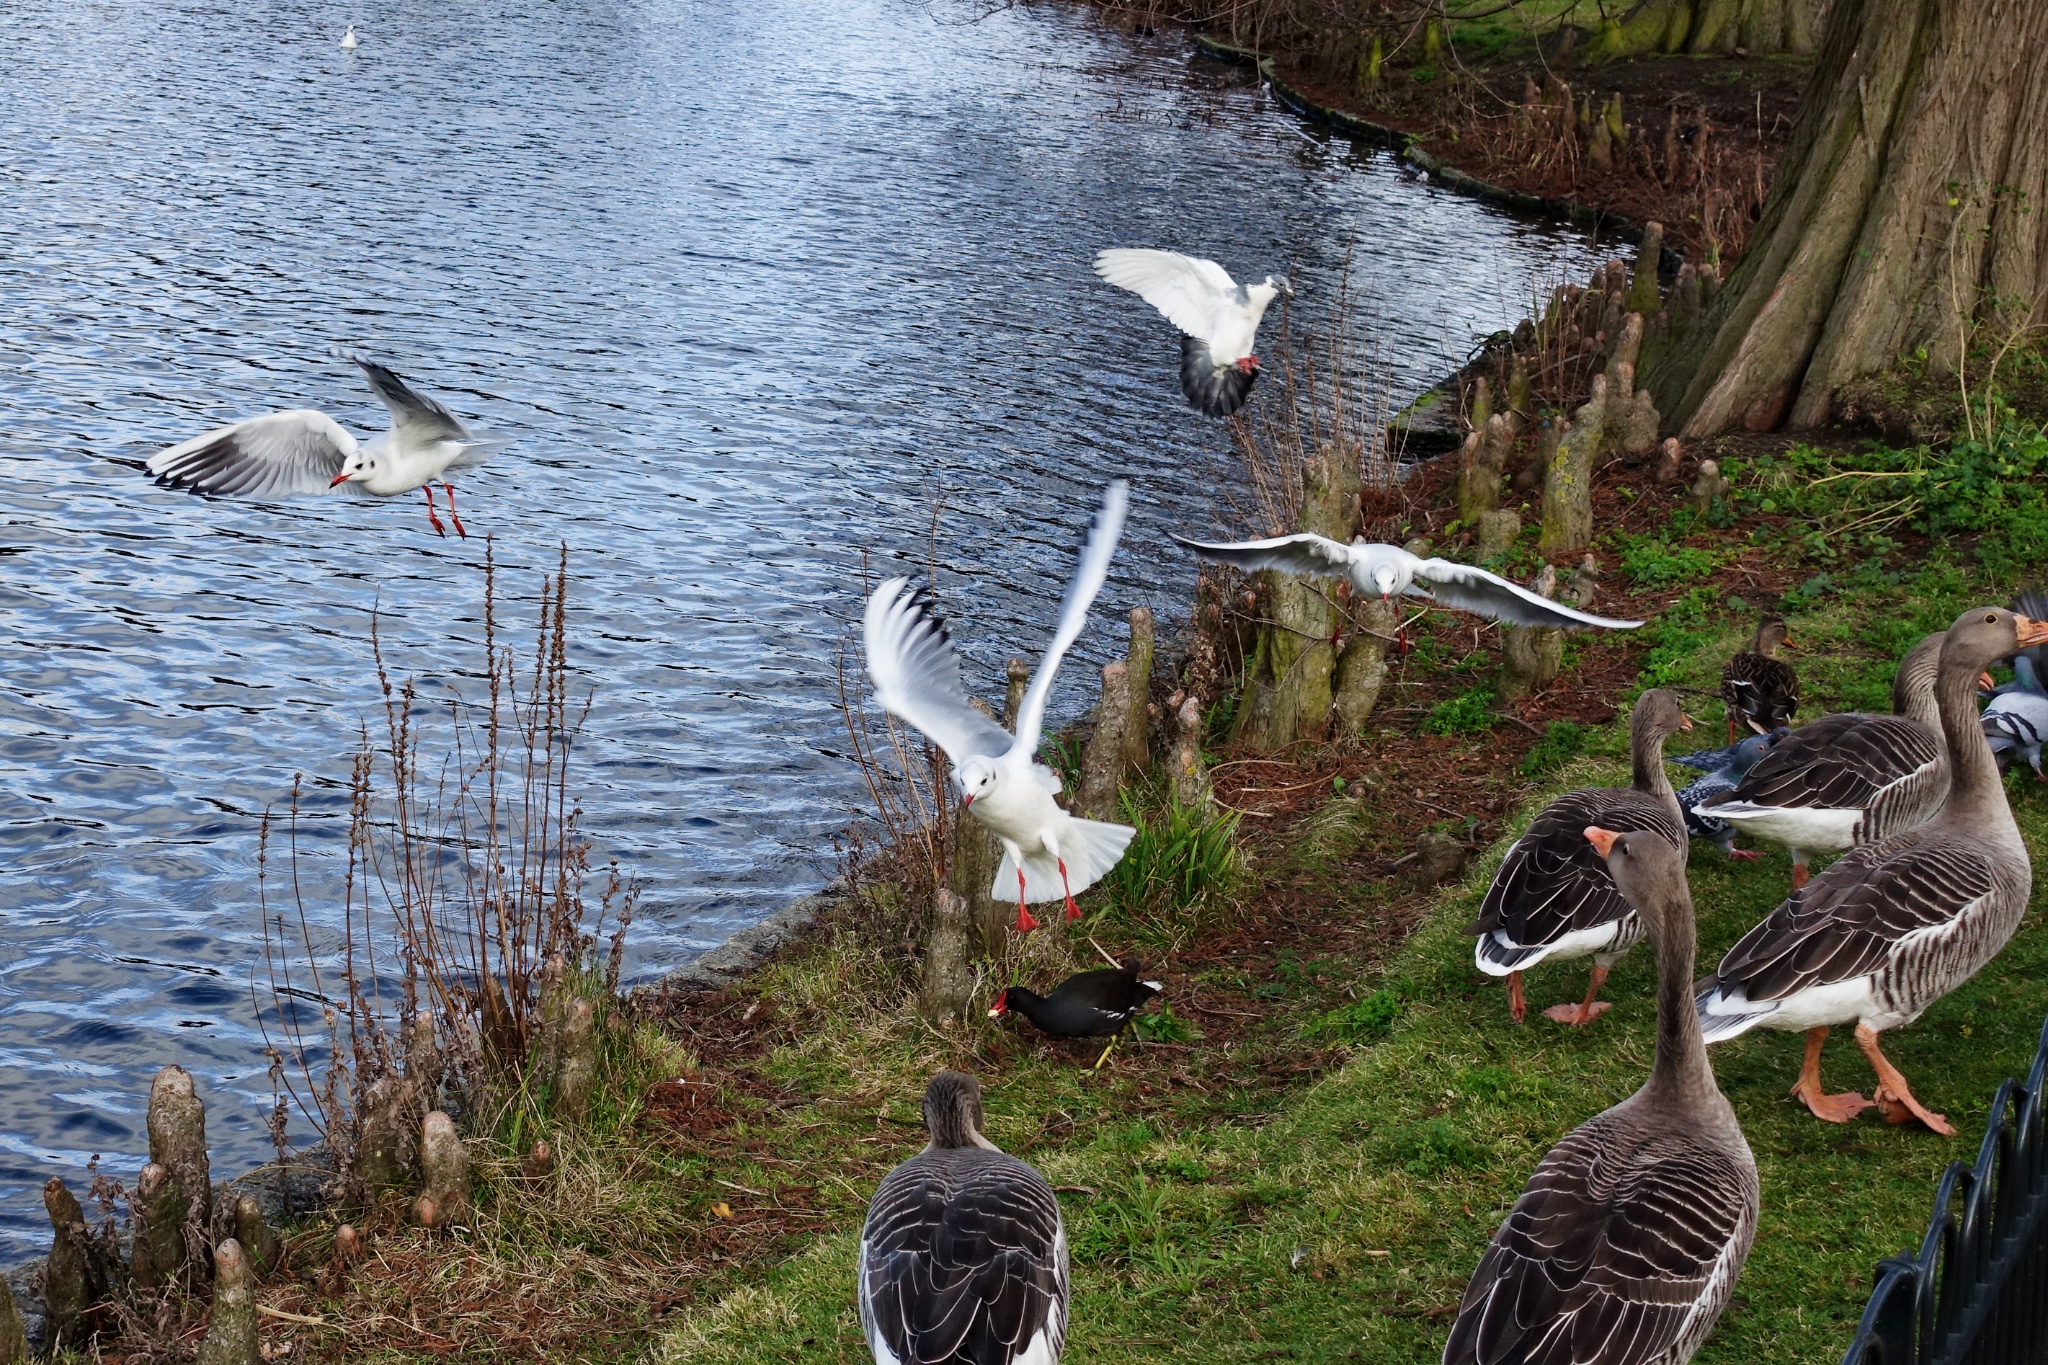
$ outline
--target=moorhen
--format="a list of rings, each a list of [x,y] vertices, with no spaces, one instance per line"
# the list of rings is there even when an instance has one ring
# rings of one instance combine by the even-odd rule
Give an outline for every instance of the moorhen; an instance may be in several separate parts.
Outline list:
[[[988,1014],[992,1019],[1013,1010],[1031,1021],[1042,1033],[1063,1038],[1113,1037],[1096,1066],[1100,1066],[1114,1048],[1115,1040],[1150,999],[1162,993],[1160,981],[1140,979],[1144,968],[1134,959],[1119,967],[1094,969],[1068,978],[1043,997],[1022,986],[1009,986],[998,996]]]

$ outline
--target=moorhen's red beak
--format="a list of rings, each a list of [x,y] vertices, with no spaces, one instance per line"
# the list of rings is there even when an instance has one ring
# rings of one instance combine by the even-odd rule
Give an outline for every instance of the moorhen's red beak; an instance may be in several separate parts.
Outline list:
[[[337,487],[346,482],[349,477],[348,473],[345,471],[334,476],[330,483],[330,488]]]
[[[998,996],[992,1006],[987,1013],[988,1017],[992,1018],[999,1017],[1008,1011],[1004,996]]]
[[[1604,859],[1610,856],[1613,845],[1620,838],[1620,833],[1595,826],[1588,826],[1584,831],[1584,836],[1596,849]]]

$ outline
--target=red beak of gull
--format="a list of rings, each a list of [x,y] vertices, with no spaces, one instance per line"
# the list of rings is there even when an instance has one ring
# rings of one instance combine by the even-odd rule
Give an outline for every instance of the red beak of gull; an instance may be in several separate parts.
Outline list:
[[[348,480],[349,476],[345,471],[337,474],[330,483],[330,488],[337,487],[344,483]]]

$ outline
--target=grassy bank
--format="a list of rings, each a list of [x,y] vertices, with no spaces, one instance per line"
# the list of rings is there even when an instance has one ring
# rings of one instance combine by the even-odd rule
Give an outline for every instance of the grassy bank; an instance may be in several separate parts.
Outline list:
[[[805,1033],[768,1049],[759,1065],[808,1095],[759,1131],[801,1169],[750,1168],[737,1182],[812,1181],[811,1161],[777,1143],[801,1133],[809,1150],[836,1153],[823,1179],[820,1236],[762,1279],[690,1313],[662,1339],[658,1359],[688,1363],[864,1359],[851,1291],[860,1199],[880,1172],[921,1145],[913,1108],[923,1079],[946,1063],[972,1068],[988,1083],[991,1134],[1061,1185],[1074,1250],[1075,1316],[1071,1361],[1300,1359],[1408,1362],[1435,1355],[1478,1253],[1542,1152],[1572,1125],[1630,1093],[1648,1071],[1653,1023],[1651,955],[1632,953],[1610,981],[1615,1010],[1587,1030],[1508,1022],[1500,986],[1475,972],[1462,926],[1473,912],[1505,839],[1458,884],[1433,898],[1413,936],[1377,965],[1344,949],[1298,958],[1296,975],[1232,1041],[1198,1041],[1195,1052],[1122,1058],[1097,1075],[1079,1058],[996,1031],[945,1039],[846,991],[847,953],[825,946],[790,961],[750,990],[806,1016]],[[1818,1123],[1785,1096],[1798,1062],[1797,1037],[1759,1034],[1716,1049],[1715,1062],[1763,1170],[1764,1217],[1755,1252],[1706,1361],[1833,1361],[1845,1347],[1877,1260],[1918,1239],[1940,1167],[1973,1151],[1996,1082],[2028,1065],[2048,997],[2048,937],[2032,919],[1995,965],[1896,1037],[1895,1058],[1960,1129],[1956,1141],[1867,1119],[1838,1129]],[[1804,678],[1815,712],[1869,702],[1897,638],[1947,620],[1986,589],[1955,570],[1840,595],[1797,618]],[[1781,899],[1789,872],[1783,856],[1734,865],[1697,845],[1693,877],[1705,956],[1716,955]],[[1668,682],[1708,688],[1742,634],[1732,617],[1662,664]],[[1284,1091],[1216,1088],[1248,1060],[1273,1068],[1291,1053],[1308,1067],[1335,1036],[1342,1063]],[[1547,788],[1627,780],[1619,726],[1595,732],[1586,755],[1555,775]],[[1228,962],[1170,962],[1169,999],[1243,990]],[[1352,915],[1393,910],[1336,865],[1323,888]],[[2048,848],[2048,803],[2015,781],[2015,806],[2030,843]],[[1826,1057],[1832,1086],[1868,1089],[1868,1071],[1845,1038]],[[1541,972],[1531,982],[1536,1004],[1576,996],[1584,977],[1570,966]],[[1329,1007],[1328,988],[1338,980],[1359,1005]],[[1282,868],[1308,857],[1298,846],[1266,855]]]

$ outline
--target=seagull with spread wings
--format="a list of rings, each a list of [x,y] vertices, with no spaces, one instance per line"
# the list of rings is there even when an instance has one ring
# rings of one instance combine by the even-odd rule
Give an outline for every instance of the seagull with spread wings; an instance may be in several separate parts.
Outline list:
[[[1026,905],[1064,899],[1069,920],[1080,916],[1072,894],[1093,884],[1116,864],[1135,832],[1131,826],[1075,818],[1053,800],[1061,789],[1059,776],[1036,759],[1049,692],[1060,661],[1079,634],[1114,553],[1127,512],[1128,485],[1120,479],[1109,484],[1064,599],[1057,628],[1020,706],[1014,737],[968,702],[944,623],[928,590],[901,577],[887,579],[870,597],[863,615],[867,666],[881,707],[925,734],[948,754],[963,792],[962,807],[995,834],[1005,851],[990,896],[1001,899],[1014,879],[1018,904],[1017,933],[1038,927]]]
[[[1260,372],[1260,363],[1253,351],[1254,338],[1266,309],[1277,296],[1294,293],[1286,276],[1267,275],[1260,283],[1238,284],[1214,261],[1156,249],[1108,249],[1098,253],[1093,268],[1104,281],[1137,294],[1182,331],[1182,388],[1190,404],[1210,416],[1226,417],[1243,407]]]
[[[1401,593],[1423,598],[1438,606],[1473,612],[1513,625],[1571,629],[1585,628],[1634,629],[1643,622],[1599,617],[1563,605],[1484,570],[1439,558],[1425,559],[1396,546],[1355,541],[1349,546],[1319,535],[1306,533],[1231,544],[1200,542],[1175,535],[1173,539],[1205,557],[1249,570],[1273,569],[1288,573],[1348,579],[1355,592],[1390,600]]]
[[[430,523],[439,534],[447,534],[435,508],[430,484],[440,482],[447,496],[449,515],[459,536],[467,537],[456,510],[450,473],[479,466],[500,442],[475,438],[444,404],[419,393],[384,365],[359,356],[351,357],[391,413],[390,429],[362,443],[325,413],[311,409],[283,410],[224,426],[156,453],[145,466],[162,484],[208,494],[271,497],[323,493],[335,488],[386,497],[425,489]]]

